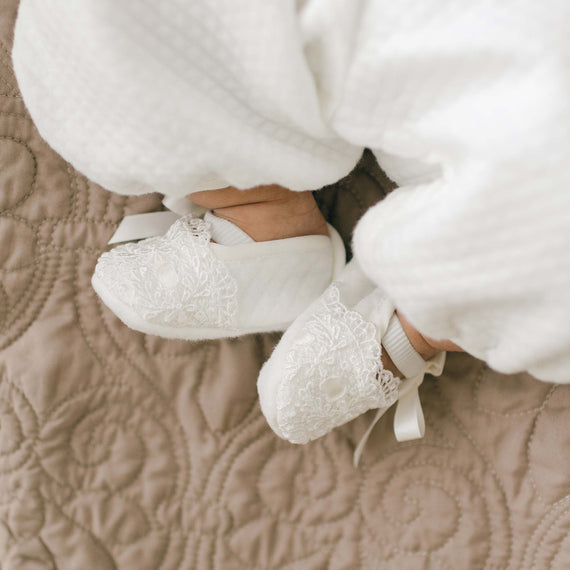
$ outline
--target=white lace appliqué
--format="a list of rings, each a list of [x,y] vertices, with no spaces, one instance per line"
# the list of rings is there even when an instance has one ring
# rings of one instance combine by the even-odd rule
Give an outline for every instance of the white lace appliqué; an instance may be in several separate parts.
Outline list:
[[[358,312],[349,310],[341,302],[338,288],[333,283],[322,296],[318,307],[304,327],[304,334],[295,343],[286,356],[286,370],[277,395],[277,421],[284,436],[293,443],[305,443],[322,436],[334,428],[351,420],[370,409],[391,406],[397,399],[400,380],[389,371],[383,369],[381,361],[381,347],[376,338],[376,328],[372,323],[365,321]]]
[[[184,217],[174,223],[164,236],[122,245],[101,256],[96,268],[97,276],[104,282],[108,292],[126,304],[147,322],[169,326],[232,327],[237,311],[237,284],[225,265],[215,257],[209,246],[210,238],[206,223],[198,218]]]

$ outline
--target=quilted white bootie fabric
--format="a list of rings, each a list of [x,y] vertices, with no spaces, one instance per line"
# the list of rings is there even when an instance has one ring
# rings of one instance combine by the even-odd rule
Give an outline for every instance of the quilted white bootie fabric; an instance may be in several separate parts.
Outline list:
[[[14,62],[23,97],[43,137],[64,157],[93,180],[118,193],[141,193],[155,190],[174,195],[231,184],[243,188],[275,182],[296,190],[314,189],[341,178],[354,166],[365,146],[372,149],[385,171],[402,187],[365,215],[355,233],[355,253],[366,272],[421,332],[432,337],[450,339],[501,372],[527,371],[544,380],[570,383],[570,4],[565,0],[506,0],[499,2],[484,0],[281,0],[164,0],[155,2],[99,0],[22,0],[15,35]]]

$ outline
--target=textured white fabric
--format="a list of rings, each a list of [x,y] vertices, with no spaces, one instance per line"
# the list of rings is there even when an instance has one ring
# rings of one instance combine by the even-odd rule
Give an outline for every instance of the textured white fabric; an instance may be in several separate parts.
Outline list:
[[[213,254],[206,222],[199,218],[183,217],[176,221],[164,236],[150,238],[140,242],[124,244],[102,254],[96,265],[93,282],[103,301],[117,301],[132,310],[137,317],[152,326],[170,327],[174,330],[184,327],[238,329],[237,316],[237,299],[238,283],[225,264]]]
[[[388,327],[382,339],[382,345],[396,367],[400,371],[404,377],[410,378],[423,373],[425,366],[425,361],[415,349],[410,342],[404,330],[396,313],[394,313],[390,319]]]
[[[401,441],[424,437],[423,414],[417,391],[426,373],[440,376],[445,360],[445,352],[440,353],[428,361],[422,361],[422,367],[413,377],[402,380],[383,368],[381,359],[383,342],[395,309],[383,291],[375,286],[363,273],[357,261],[353,259],[339,276],[313,304],[297,318],[287,330],[260,372],[257,384],[261,408],[270,426],[277,435],[293,443],[306,443],[357,417],[370,409],[379,409],[375,418],[355,449],[354,462],[357,465],[367,439],[375,423],[394,403],[398,402],[394,427],[396,438]]]
[[[322,293],[345,265],[345,252],[341,238],[330,225],[329,236],[316,235],[261,242],[249,241],[233,246],[212,243],[207,221],[190,215],[177,220],[164,235],[118,246],[102,254],[97,263],[91,283],[103,301],[124,323],[135,330],[164,337],[193,340],[234,337],[257,332],[282,331]]]
[[[298,444],[305,443],[323,436],[333,429],[359,416],[371,408],[387,409],[398,400],[400,380],[382,366],[380,339],[385,331],[394,308],[386,296],[363,275],[354,259],[343,272],[309,308],[298,317],[285,333],[259,374],[258,387],[261,408],[270,426],[278,436]],[[365,308],[371,310],[373,314],[360,312]],[[371,303],[361,302],[370,297]]]
[[[311,316],[304,324],[302,332],[288,347],[282,377],[277,394],[276,408],[277,412],[276,420],[282,437],[294,443],[306,443],[327,433],[332,429],[351,420],[372,408],[387,408],[397,400],[399,380],[389,371],[383,369],[381,361],[381,346],[376,338],[376,327],[357,312],[350,310],[341,302],[338,288],[333,284],[327,290],[313,309]]]
[[[204,216],[204,220],[209,226],[210,235],[213,241],[221,245],[226,245],[228,246],[246,243],[250,243],[254,241],[249,235],[234,224],[229,221],[219,217],[210,212],[206,212]]]
[[[570,34],[570,4],[565,0],[463,0],[308,0],[269,2],[265,0],[122,1],[102,0],[22,0],[15,38],[14,63],[24,98],[43,137],[72,164],[108,188],[125,194],[155,190],[181,195],[200,188],[232,184],[242,188],[273,181],[297,190],[320,187],[347,173],[366,145],[374,151],[382,167],[403,187],[368,212],[355,232],[355,253],[367,273],[424,335],[450,339],[504,373],[527,370],[544,380],[570,382],[570,190]]]
[[[192,191],[227,186],[249,187],[281,179],[282,184],[293,189],[315,188],[342,177],[357,162],[362,150],[340,139],[321,114],[318,89],[305,59],[294,2],[215,0],[182,1],[98,0],[25,0],[20,5],[14,50],[14,65],[28,107],[42,135],[61,154],[87,176],[111,190],[122,193],[142,193],[158,190],[169,195],[184,195]]]

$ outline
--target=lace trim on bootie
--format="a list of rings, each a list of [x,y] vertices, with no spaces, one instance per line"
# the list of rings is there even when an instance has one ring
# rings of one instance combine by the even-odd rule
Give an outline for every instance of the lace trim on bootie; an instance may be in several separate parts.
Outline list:
[[[146,321],[160,325],[173,326],[213,326],[229,328],[234,325],[237,312],[237,283],[223,262],[216,258],[210,247],[210,235],[206,223],[201,219],[185,216],[175,222],[164,236],[119,246],[101,256],[96,268],[96,273],[106,285],[110,293],[134,309],[138,315]]]
[[[381,347],[376,337],[376,326],[364,319],[358,312],[350,310],[340,301],[340,293],[336,284],[332,284],[323,295],[310,319],[303,325],[303,332],[286,356],[284,377],[277,394],[277,420],[284,437],[294,443],[306,443],[327,433],[334,428],[351,420],[370,409],[388,407],[397,400],[400,380],[389,371],[383,369],[381,361]]]

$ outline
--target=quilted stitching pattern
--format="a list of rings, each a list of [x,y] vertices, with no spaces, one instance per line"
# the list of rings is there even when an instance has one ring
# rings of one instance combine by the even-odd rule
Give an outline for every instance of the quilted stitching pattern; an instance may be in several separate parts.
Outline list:
[[[371,417],[367,415],[307,446],[293,446],[277,440],[265,425],[257,403],[255,381],[259,367],[278,338],[272,336],[247,337],[240,340],[202,343],[167,341],[129,331],[99,303],[88,282],[96,260],[123,215],[156,209],[159,197],[125,198],[107,193],[72,170],[43,143],[24,110],[11,70],[9,57],[16,0],[5,0],[0,9],[0,556],[3,568],[158,570],[279,568],[284,569],[520,569],[567,568],[570,564],[570,477],[569,450],[570,388],[542,384],[523,374],[505,378],[466,355],[452,355],[442,380],[425,382],[422,394],[428,426],[425,440],[396,445],[387,417],[376,428],[368,444],[361,470],[352,469],[352,450]],[[346,239],[362,210],[390,188],[367,153],[352,176],[319,194],[319,202]]]

